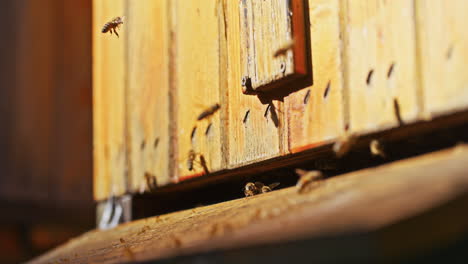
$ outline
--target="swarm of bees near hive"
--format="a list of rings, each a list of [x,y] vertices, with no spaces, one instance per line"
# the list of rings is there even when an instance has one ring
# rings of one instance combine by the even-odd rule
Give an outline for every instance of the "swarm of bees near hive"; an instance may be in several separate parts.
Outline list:
[[[281,183],[276,182],[269,185],[264,185],[263,183],[259,182],[251,183],[253,182],[249,182],[245,185],[244,189],[244,193],[246,197],[248,197],[263,193],[266,193],[271,191],[279,185]]]
[[[102,29],[102,33],[105,33],[110,32],[112,36],[112,32],[114,32],[117,37],[119,37],[117,30],[124,22],[124,17],[115,17],[110,21],[105,24]]]

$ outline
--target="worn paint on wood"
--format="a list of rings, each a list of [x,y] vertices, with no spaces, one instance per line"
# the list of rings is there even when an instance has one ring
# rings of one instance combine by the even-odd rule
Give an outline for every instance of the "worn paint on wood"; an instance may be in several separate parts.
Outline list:
[[[125,53],[126,47],[125,34],[129,34],[125,25],[120,28],[120,38],[114,35],[100,33],[102,26],[116,16],[124,16],[124,0],[94,0],[93,5],[93,63],[93,98],[94,114],[93,118],[94,140],[94,197],[97,201],[111,196],[124,194],[127,190],[126,169],[126,149],[125,96],[126,70]]]
[[[307,64],[303,56],[305,52],[304,23],[304,9],[302,0],[285,1],[281,0],[265,1],[244,0],[240,2],[240,26],[241,48],[241,59],[242,75],[249,79],[251,87],[247,88],[257,91],[267,90],[289,81],[299,78],[307,74]]]
[[[351,132],[361,133],[380,130],[398,125],[402,122],[414,121],[417,117],[421,107],[417,98],[417,90],[415,52],[414,6],[412,1],[403,0],[387,1],[354,1],[342,1],[342,11],[341,15],[344,39],[344,52],[346,95],[349,101],[349,128]]]
[[[177,142],[176,167],[173,177],[174,181],[206,173],[207,168],[209,172],[221,169],[221,110],[225,105],[200,120],[197,120],[203,112],[220,103],[219,73],[220,69],[219,60],[218,0],[194,1],[179,0],[172,3],[173,25],[172,31],[174,42],[170,45],[175,45],[173,77],[173,84],[175,96],[176,118],[170,122],[177,122],[177,130],[171,132],[176,134]],[[191,149],[195,155],[193,169],[189,170],[188,162]],[[202,156],[206,162],[206,169],[200,164]]]
[[[468,35],[466,31],[466,17],[468,9],[468,2],[464,0],[449,0],[451,1],[437,0],[428,1],[420,0],[415,0],[416,6],[418,37],[417,50],[421,82],[425,111],[425,117],[435,116],[446,113],[450,113],[460,110],[468,108],[468,70],[467,66],[468,56]]]
[[[285,136],[283,103],[279,101],[267,102],[261,102],[257,96],[248,95],[242,94],[242,71],[243,67],[240,60],[240,54],[242,47],[240,35],[239,4],[235,1],[226,1],[225,6],[225,18],[227,31],[227,46],[225,49],[227,56],[227,89],[223,88],[222,94],[228,97],[227,102],[228,112],[228,123],[226,124],[228,143],[228,151],[226,159],[228,168],[238,167],[247,164],[277,156],[283,153],[283,143]],[[275,42],[272,39],[270,45]]]
[[[167,0],[141,0],[128,2],[127,16],[125,30],[122,34],[127,42],[127,71],[128,75],[127,92],[127,124],[128,128],[127,149],[129,163],[130,191],[135,192],[150,191],[153,186],[148,186],[146,177],[155,178],[158,185],[164,185],[170,182],[169,171],[169,84],[168,79],[169,67],[169,33],[167,5]]]
[[[309,1],[309,10],[310,28],[308,28],[310,35],[310,44],[311,56],[307,58],[312,66],[313,84],[290,95],[285,99],[288,117],[288,148],[293,153],[317,146],[340,136],[344,131],[344,109],[341,46],[340,33],[339,4],[338,0]]]

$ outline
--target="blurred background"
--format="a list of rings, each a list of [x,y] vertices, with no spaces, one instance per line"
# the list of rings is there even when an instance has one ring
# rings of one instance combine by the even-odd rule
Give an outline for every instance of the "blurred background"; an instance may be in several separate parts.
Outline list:
[[[91,77],[91,0],[0,0],[0,190],[0,263],[16,263],[28,259],[56,246],[81,233],[94,227],[94,206],[92,198],[92,100]]]

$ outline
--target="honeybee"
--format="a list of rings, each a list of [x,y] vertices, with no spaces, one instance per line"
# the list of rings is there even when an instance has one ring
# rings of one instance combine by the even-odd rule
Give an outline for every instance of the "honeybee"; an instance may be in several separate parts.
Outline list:
[[[201,165],[201,166],[206,174],[209,173],[209,168],[208,170],[207,162],[203,154],[197,153],[192,149],[190,149],[188,154],[187,163],[187,168],[190,172],[191,171],[194,169],[194,165],[196,164]],[[199,161],[198,162],[197,157],[199,157]]]
[[[295,43],[294,40],[290,40],[278,49],[277,49],[273,55],[274,58],[276,58],[282,55],[286,55],[287,51],[288,51],[293,48]]]
[[[259,182],[251,183],[253,182],[249,182],[245,185],[244,189],[244,193],[246,197],[252,196],[263,193],[269,192],[271,191],[279,185],[280,183],[277,182],[269,185],[264,185],[263,183]]]
[[[187,165],[187,169],[190,171],[192,171],[194,167],[194,162],[197,156],[197,153],[192,149],[190,149],[188,154]]]
[[[150,191],[154,191],[157,187],[157,178],[155,176],[148,172],[145,172],[145,175],[144,175],[146,182],[147,187],[149,190]]]
[[[309,190],[312,182],[314,182],[323,178],[323,174],[319,171],[318,170],[306,171],[300,169],[296,169],[296,172],[300,177],[296,185],[296,189],[298,193],[303,193]]]
[[[343,136],[333,144],[333,150],[335,153],[336,157],[340,158],[347,154],[355,144],[357,140],[357,136],[352,134],[348,134]]]
[[[379,156],[383,158],[386,158],[386,153],[385,155],[384,147],[380,141],[375,139],[373,139],[370,143],[370,150],[372,155],[375,156]]]
[[[197,118],[198,122],[199,121],[208,117],[212,115],[217,112],[220,108],[221,106],[217,103],[216,103],[201,113]]]
[[[114,32],[118,38],[119,36],[117,30],[124,22],[124,17],[115,17],[110,21],[105,24],[102,29],[102,33],[105,33],[110,32],[112,36],[112,32]]]

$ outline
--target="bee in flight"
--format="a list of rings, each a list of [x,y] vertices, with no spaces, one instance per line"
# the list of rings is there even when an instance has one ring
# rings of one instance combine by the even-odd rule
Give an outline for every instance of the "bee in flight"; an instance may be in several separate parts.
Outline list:
[[[208,117],[212,115],[220,109],[222,107],[217,103],[216,103],[201,113],[197,118],[198,122],[199,121]]]
[[[102,29],[102,33],[105,33],[110,32],[112,36],[112,32],[114,32],[119,38],[119,33],[118,35],[117,30],[124,22],[124,17],[115,17],[110,21],[105,24]]]

